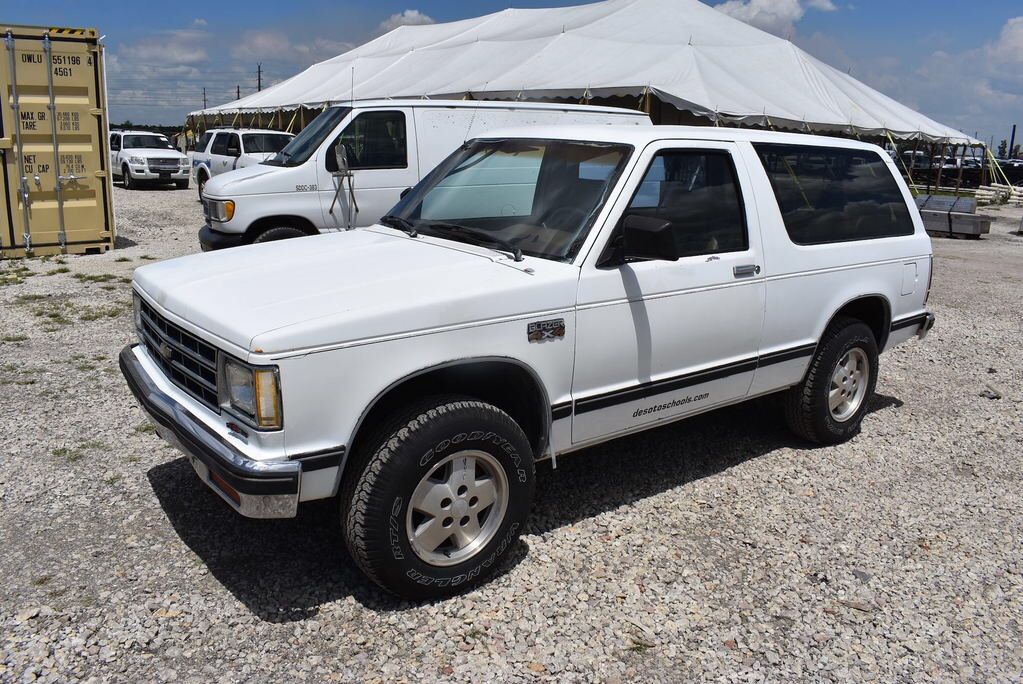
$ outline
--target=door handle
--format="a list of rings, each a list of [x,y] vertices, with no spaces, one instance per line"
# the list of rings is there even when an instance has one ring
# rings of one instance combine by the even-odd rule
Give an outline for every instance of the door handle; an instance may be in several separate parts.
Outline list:
[[[733,274],[735,278],[740,278],[751,277],[760,273],[761,269],[759,265],[751,264],[746,264],[733,267]]]

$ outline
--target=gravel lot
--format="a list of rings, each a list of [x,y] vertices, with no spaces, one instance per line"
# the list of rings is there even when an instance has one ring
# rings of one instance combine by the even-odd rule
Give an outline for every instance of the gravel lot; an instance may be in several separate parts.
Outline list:
[[[157,438],[125,386],[115,363],[120,348],[132,339],[128,278],[144,262],[195,252],[201,215],[194,191],[116,189],[114,195],[122,249],[100,256],[0,263],[0,573],[5,587],[0,602],[0,680],[226,681],[253,680],[359,681],[363,680],[766,681],[1017,681],[1023,678],[1023,315],[1023,238],[1010,235],[1020,225],[1020,209],[985,210],[1003,218],[982,241],[936,239],[937,269],[931,301],[939,323],[927,341],[909,343],[882,357],[882,376],[861,436],[840,447],[808,449],[787,433],[769,400],[738,406],[561,459],[558,470],[541,466],[534,515],[508,566],[494,581],[466,595],[425,606],[396,601],[362,578],[348,557],[329,505],[307,507],[294,521],[249,521],[236,515],[200,483],[184,459]]]

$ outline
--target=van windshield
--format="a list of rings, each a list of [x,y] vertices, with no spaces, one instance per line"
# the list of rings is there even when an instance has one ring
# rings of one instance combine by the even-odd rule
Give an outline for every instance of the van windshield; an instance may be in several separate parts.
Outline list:
[[[577,253],[627,161],[633,147],[624,144],[532,139],[474,140],[464,145],[432,172],[394,207],[384,222],[392,221],[421,233],[458,241],[484,243],[538,257],[568,261]]]
[[[333,107],[325,110],[320,114],[273,157],[262,163],[277,166],[297,166],[306,162],[315,152],[326,138],[349,113],[351,108],[343,107]]]

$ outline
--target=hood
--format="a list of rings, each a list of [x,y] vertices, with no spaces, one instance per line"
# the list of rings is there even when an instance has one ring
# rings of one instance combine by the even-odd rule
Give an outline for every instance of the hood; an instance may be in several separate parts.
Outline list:
[[[130,148],[125,148],[121,151],[126,155],[147,158],[172,158],[187,159],[186,155],[175,149]]]
[[[179,258],[138,268],[135,272],[135,285],[160,306],[212,334],[249,351],[271,354],[402,334],[572,306],[579,270],[570,264],[528,258],[520,264],[485,249],[432,238],[410,238],[384,228],[357,230],[241,247]]]
[[[294,191],[296,182],[287,183],[302,166],[288,167],[272,166],[257,163],[252,165],[217,174],[204,185],[204,195],[221,198],[251,194]],[[308,182],[306,179],[297,182]],[[302,173],[304,179],[306,174]]]

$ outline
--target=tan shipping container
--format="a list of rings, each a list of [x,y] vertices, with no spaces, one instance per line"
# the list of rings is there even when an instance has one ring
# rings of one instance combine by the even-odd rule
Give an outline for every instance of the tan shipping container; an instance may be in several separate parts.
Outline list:
[[[105,252],[114,246],[111,181],[108,170],[109,144],[103,52],[96,29],[52,28],[0,24],[0,134],[3,204],[0,208],[0,258]]]

